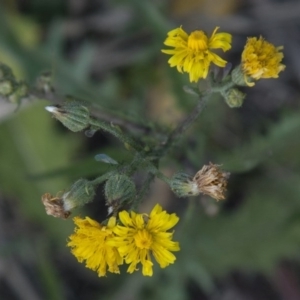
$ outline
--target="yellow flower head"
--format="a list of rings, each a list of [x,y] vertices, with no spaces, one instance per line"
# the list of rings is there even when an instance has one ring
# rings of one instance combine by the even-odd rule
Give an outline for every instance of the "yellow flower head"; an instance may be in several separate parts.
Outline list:
[[[123,211],[119,213],[120,222],[124,225],[119,225],[113,230],[116,235],[111,244],[117,248],[121,256],[125,258],[125,262],[130,265],[127,271],[132,274],[137,268],[137,264],[141,263],[143,267],[142,272],[144,276],[152,276],[153,272],[152,268],[153,264],[151,258],[151,253],[162,269],[175,261],[176,257],[170,251],[180,251],[178,242],[171,241],[174,232],[166,232],[170,229],[178,222],[179,218],[174,214],[169,214],[165,211],[163,211],[161,206],[157,204],[151,212],[149,216],[144,214],[139,214],[132,212]]]
[[[196,30],[189,35],[180,27],[169,32],[164,44],[175,49],[162,50],[163,53],[172,55],[168,62],[171,67],[177,67],[177,69],[180,73],[184,72],[189,73],[190,82],[196,82],[201,78],[206,78],[208,73],[211,62],[220,67],[224,67],[228,63],[219,56],[210,50],[219,48],[225,51],[229,50],[231,47],[232,36],[228,33],[216,33],[219,27],[216,27],[209,39],[204,31]]]
[[[83,219],[75,216],[74,223],[79,227],[75,229],[75,233],[69,237],[69,241],[66,245],[72,248],[71,252],[77,259],[80,262],[86,261],[86,267],[98,272],[98,276],[105,276],[108,267],[108,271],[114,273],[120,273],[118,265],[122,264],[123,260],[116,249],[108,244],[109,239],[113,238],[113,229],[116,225],[116,221],[115,217],[111,217],[108,222],[107,226],[103,226],[97,222],[87,217]]]
[[[246,76],[249,76],[257,81],[261,78],[278,78],[278,74],[285,69],[285,65],[281,64],[281,62],[284,56],[282,52],[280,52],[283,48],[283,46],[276,47],[272,44],[266,41],[261,37],[258,40],[255,36],[247,39],[247,41],[242,54],[242,69],[245,76],[245,80],[249,87],[255,84],[252,82],[248,82]]]

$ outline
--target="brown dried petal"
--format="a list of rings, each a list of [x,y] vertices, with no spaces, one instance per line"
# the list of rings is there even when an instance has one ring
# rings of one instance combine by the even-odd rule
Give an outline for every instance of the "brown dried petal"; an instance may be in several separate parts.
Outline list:
[[[71,214],[71,212],[69,211],[65,211],[63,206],[63,202],[61,198],[52,196],[50,193],[47,193],[43,195],[41,200],[45,207],[46,213],[49,215],[51,215],[58,218],[67,219]]]
[[[228,172],[224,172],[218,167],[220,166],[211,163],[208,165],[204,165],[202,169],[197,172],[193,179],[193,181],[197,184],[198,188],[201,193],[206,194],[217,200],[217,201],[225,199],[225,195],[227,183],[230,173]]]

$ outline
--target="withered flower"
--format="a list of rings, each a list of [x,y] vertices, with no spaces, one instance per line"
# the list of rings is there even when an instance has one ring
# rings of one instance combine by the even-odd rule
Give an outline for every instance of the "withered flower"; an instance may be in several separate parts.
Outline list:
[[[71,212],[67,210],[65,210],[64,205],[63,199],[60,197],[55,197],[49,193],[44,193],[46,194],[42,195],[42,203],[44,204],[46,212],[49,215],[51,215],[58,218],[66,219],[70,216]]]
[[[95,189],[96,187],[93,182],[82,178],[78,180],[73,184],[68,192],[63,193],[63,195],[55,197],[48,193],[44,194],[42,197],[42,201],[45,207],[47,214],[52,216],[61,218],[65,219],[68,218],[71,213],[71,211],[77,207],[82,206],[92,201],[95,195]]]
[[[211,163],[208,165],[204,165],[202,169],[196,173],[192,181],[197,184],[199,192],[208,195],[213,198],[217,200],[217,201],[225,199],[225,195],[226,190],[227,182],[229,178],[230,174],[229,172],[225,172],[220,169],[220,165],[215,164]]]

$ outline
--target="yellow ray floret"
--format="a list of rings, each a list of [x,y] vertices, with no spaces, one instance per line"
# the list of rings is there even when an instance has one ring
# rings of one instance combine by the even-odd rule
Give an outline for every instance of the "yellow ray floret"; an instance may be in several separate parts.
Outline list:
[[[228,33],[216,33],[219,28],[217,26],[209,38],[204,31],[196,30],[189,35],[180,27],[169,32],[164,44],[167,46],[173,47],[175,49],[164,49],[162,52],[173,56],[168,61],[171,67],[176,67],[179,72],[185,72],[189,74],[190,82],[196,82],[201,78],[206,78],[210,67],[210,62],[220,67],[225,67],[227,62],[210,50],[215,49],[221,49],[225,52],[231,48],[232,35]]]
[[[280,72],[285,69],[285,65],[281,63],[284,56],[282,52],[283,46],[276,47],[272,44],[266,41],[261,37],[258,40],[255,36],[247,39],[247,41],[242,54],[242,70],[245,76],[245,80],[249,86],[253,86],[255,83],[247,81],[247,76],[248,76],[255,80],[258,80],[262,78],[278,78]]]
[[[153,274],[152,265],[153,267],[152,256],[153,256],[162,269],[171,264],[177,259],[172,252],[180,250],[178,242],[172,242],[173,232],[166,232],[170,229],[175,226],[179,219],[175,214],[169,214],[165,211],[163,211],[161,206],[157,204],[153,209],[149,215],[132,212],[123,211],[119,213],[119,217],[122,224],[115,227],[113,231],[116,236],[110,243],[117,248],[121,256],[124,257],[125,261],[129,266],[127,272],[132,273],[137,270],[137,266],[140,262],[142,265],[142,272],[144,276],[152,276]]]
[[[116,220],[113,216],[109,220],[107,226],[104,226],[93,220],[88,217],[84,219],[75,216],[74,222],[77,227],[74,234],[70,236],[67,245],[72,248],[71,252],[76,257],[79,262],[86,261],[86,267],[98,272],[98,276],[105,276],[107,271],[114,273],[120,273],[118,265],[122,264],[123,260],[116,248],[109,245],[108,241],[113,235],[112,231],[116,224]]]

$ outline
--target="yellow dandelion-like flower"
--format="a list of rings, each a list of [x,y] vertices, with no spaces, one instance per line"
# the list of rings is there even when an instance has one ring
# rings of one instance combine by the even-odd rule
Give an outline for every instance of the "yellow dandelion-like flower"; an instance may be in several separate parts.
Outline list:
[[[67,245],[72,248],[71,252],[77,259],[80,262],[86,261],[86,267],[98,272],[98,276],[105,276],[107,270],[112,273],[120,273],[118,265],[122,265],[123,260],[116,248],[109,245],[108,241],[113,237],[113,230],[116,225],[116,218],[112,216],[109,220],[107,226],[103,226],[97,222],[87,217],[83,219],[76,217],[73,219],[77,227],[74,234],[70,236]]]
[[[142,272],[144,276],[152,276],[153,272],[152,268],[153,264],[151,258],[152,254],[162,269],[173,263],[177,259],[171,251],[178,251],[180,250],[178,242],[171,241],[174,232],[166,232],[170,229],[180,220],[175,214],[169,214],[165,211],[163,211],[161,206],[157,204],[151,212],[149,216],[145,214],[139,214],[132,212],[123,211],[118,214],[122,225],[119,225],[113,230],[116,235],[111,244],[115,246],[125,261],[129,266],[127,272],[132,273],[137,270],[137,266],[140,262],[142,265]]]
[[[204,31],[196,30],[189,35],[180,27],[169,32],[168,36],[164,42],[166,46],[174,47],[174,49],[162,50],[163,53],[172,55],[168,62],[171,67],[177,67],[177,69],[180,73],[184,72],[189,73],[190,82],[196,82],[201,78],[206,78],[210,67],[210,62],[220,67],[225,67],[227,62],[210,50],[219,48],[225,51],[229,50],[231,47],[232,36],[228,33],[216,33],[219,28],[217,26],[209,38]]]
[[[258,40],[255,36],[247,39],[247,41],[242,54],[242,69],[245,76],[245,80],[248,86],[253,86],[255,83],[247,81],[247,75],[256,80],[258,80],[261,78],[278,78],[278,74],[285,69],[285,65],[280,63],[284,56],[282,52],[283,46],[276,47],[272,44],[266,41],[261,37]]]

